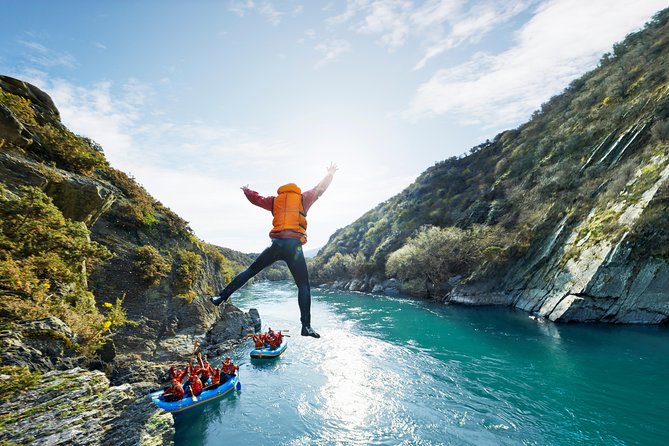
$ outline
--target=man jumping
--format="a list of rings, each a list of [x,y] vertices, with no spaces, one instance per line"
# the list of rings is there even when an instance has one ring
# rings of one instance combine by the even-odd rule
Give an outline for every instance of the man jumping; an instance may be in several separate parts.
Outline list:
[[[310,287],[306,263],[301,246],[307,242],[306,232],[307,226],[306,215],[313,203],[320,197],[330,184],[334,174],[338,170],[336,164],[332,163],[327,169],[327,174],[317,186],[303,193],[294,182],[278,187],[277,196],[264,197],[245,186],[241,188],[249,201],[253,204],[272,212],[273,216],[273,227],[269,235],[273,243],[261,253],[258,257],[247,269],[236,276],[218,296],[210,298],[211,302],[218,306],[225,301],[238,289],[258,273],[278,260],[285,261],[298,288],[298,303],[300,310],[302,327],[301,336],[321,337],[311,326],[311,317],[310,312],[311,300]]]

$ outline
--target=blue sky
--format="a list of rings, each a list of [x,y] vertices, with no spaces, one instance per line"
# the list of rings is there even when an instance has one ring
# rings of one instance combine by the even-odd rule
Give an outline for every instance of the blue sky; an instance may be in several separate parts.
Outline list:
[[[357,0],[319,1],[293,0],[147,1],[3,0],[0,57],[0,73],[30,81],[52,95],[68,128],[100,143],[112,165],[133,175],[151,194],[185,218],[201,239],[245,252],[260,252],[268,243],[271,215],[247,202],[239,188],[244,184],[268,196],[281,184],[294,181],[306,190],[318,183],[331,160],[341,166],[331,187],[310,211],[309,249],[322,246],[331,234],[406,187],[426,168],[448,157],[461,154],[503,130],[521,125],[544,102],[561,91],[575,78],[596,67],[601,56],[626,35],[641,28],[658,10],[669,6],[667,0],[425,0]]]

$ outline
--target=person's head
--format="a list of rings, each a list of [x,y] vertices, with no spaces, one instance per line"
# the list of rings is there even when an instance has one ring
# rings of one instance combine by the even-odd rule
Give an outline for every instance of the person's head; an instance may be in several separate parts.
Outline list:
[[[230,357],[226,357],[225,360],[226,363],[228,363],[232,360],[231,359]]]
[[[173,385],[177,383],[179,381],[175,378],[174,377],[171,381],[171,382]]]
[[[294,183],[290,183],[280,186],[277,190],[278,194],[291,192],[299,194],[301,194],[301,189]]]

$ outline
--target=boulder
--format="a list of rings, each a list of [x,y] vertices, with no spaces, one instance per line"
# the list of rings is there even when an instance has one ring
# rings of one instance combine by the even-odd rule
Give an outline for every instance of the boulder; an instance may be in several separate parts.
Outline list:
[[[217,323],[207,332],[206,339],[208,343],[214,345],[230,340],[243,338],[246,334],[255,333],[255,322],[249,314],[242,311],[232,305],[224,305],[221,311],[221,320]]]
[[[50,179],[44,189],[45,193],[50,196],[55,204],[66,218],[85,223],[90,228],[102,214],[106,212],[114,203],[116,196],[111,189],[98,180],[88,177],[59,170],[61,180]]]
[[[32,371],[47,372],[53,370],[61,370],[74,367],[83,364],[86,360],[77,352],[77,338],[69,327],[60,320],[54,317],[50,317],[42,319],[15,323],[10,329],[0,332],[0,358],[3,365],[13,365],[27,368]]]
[[[41,114],[52,115],[53,118],[60,120],[60,115],[58,110],[50,96],[39,88],[26,82],[4,75],[0,75],[0,88],[1,88],[8,92],[25,98],[31,101],[33,104]]]
[[[29,146],[33,141],[32,135],[30,133],[25,127],[12,113],[6,106],[0,103],[0,147],[9,144],[21,147]]]
[[[374,285],[371,292],[374,294],[382,294],[384,290],[384,288],[383,284],[379,283],[379,284]]]
[[[360,291],[364,284],[363,280],[357,279],[352,279],[348,286],[348,290],[351,291]]]
[[[262,328],[262,324],[260,316],[258,310],[254,308],[251,308],[248,313],[251,318],[251,320],[253,324],[254,329],[256,332],[260,332]]]
[[[112,364],[111,373],[111,381],[113,385],[121,385],[127,383],[151,383],[155,387],[159,387],[167,381],[167,372],[171,363],[163,363],[146,361],[135,355],[121,355],[116,357]],[[178,365],[190,357],[190,353],[182,357],[180,361],[173,363]]]
[[[387,280],[382,284],[383,288],[383,293],[392,296],[396,296],[400,294],[400,290],[401,286],[400,282],[396,278],[392,278]]]
[[[7,152],[0,152],[0,176],[4,185],[9,190],[16,194],[19,190],[19,186],[33,186],[41,188],[45,187],[48,181],[44,173],[40,172],[38,163],[14,156]]]
[[[108,210],[116,199],[116,195],[112,189],[99,180],[58,169],[8,153],[2,152],[0,156],[0,175],[3,179],[3,183],[15,194],[20,186],[33,186],[41,188],[53,201],[66,218],[84,223],[89,228],[97,221],[100,216]]]

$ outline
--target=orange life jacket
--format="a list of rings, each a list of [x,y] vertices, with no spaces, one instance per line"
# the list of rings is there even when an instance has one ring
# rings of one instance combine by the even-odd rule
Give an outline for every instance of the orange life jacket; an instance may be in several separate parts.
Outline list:
[[[277,191],[279,195],[274,199],[273,210],[273,226],[272,233],[287,230],[293,231],[302,234],[306,234],[307,225],[306,214],[303,207],[301,189],[293,183],[289,183],[280,187]]]
[[[200,373],[202,381],[204,382],[210,377],[211,373],[211,368],[212,367],[208,366],[205,368],[200,369]]]
[[[264,346],[264,342],[262,340],[259,336],[254,335],[253,338],[256,350],[257,349],[259,349],[263,347]]]
[[[193,395],[198,395],[202,392],[203,388],[202,382],[200,380],[197,376],[198,375],[195,375],[190,378],[192,378],[191,385],[191,390]]]

